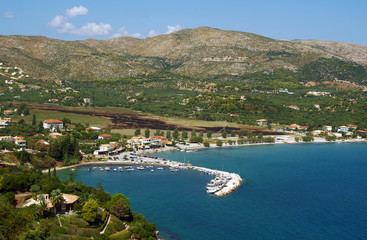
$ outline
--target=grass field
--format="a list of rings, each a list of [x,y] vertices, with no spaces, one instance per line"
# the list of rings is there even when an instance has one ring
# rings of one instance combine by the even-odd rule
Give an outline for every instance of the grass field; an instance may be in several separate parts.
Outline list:
[[[88,116],[80,114],[70,113],[66,113],[55,111],[35,110],[31,110],[29,115],[24,117],[24,118],[27,123],[31,123],[32,122],[33,114],[37,115],[36,116],[37,122],[42,121],[48,119],[55,119],[62,120],[63,118],[67,118],[71,120],[72,123],[80,123],[84,124],[89,123],[89,126],[104,127],[106,127],[110,122],[110,120],[106,118],[93,116]]]

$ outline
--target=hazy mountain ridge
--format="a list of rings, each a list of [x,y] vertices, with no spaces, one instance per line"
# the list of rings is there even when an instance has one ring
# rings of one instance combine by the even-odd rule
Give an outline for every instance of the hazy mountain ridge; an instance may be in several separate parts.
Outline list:
[[[284,68],[295,72],[301,67],[322,58],[328,58],[335,57],[367,66],[367,47],[351,44],[320,41],[293,41],[275,40],[254,34],[234,31],[226,31],[205,27],[193,29],[186,29],[174,33],[161,35],[152,38],[140,39],[129,37],[121,37],[108,40],[101,40],[89,39],[82,41],[65,41],[35,36],[0,36],[0,60],[10,65],[18,66],[30,73],[32,77],[51,79],[78,79],[83,80],[100,79],[104,80],[143,75],[163,69],[171,72],[188,76],[209,78],[220,75],[241,76],[250,73]]]

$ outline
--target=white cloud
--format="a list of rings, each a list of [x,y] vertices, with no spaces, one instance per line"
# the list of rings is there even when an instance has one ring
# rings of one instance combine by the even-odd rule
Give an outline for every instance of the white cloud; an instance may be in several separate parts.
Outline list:
[[[66,10],[66,15],[58,15],[54,17],[51,21],[47,23],[48,27],[56,29],[60,33],[67,33],[76,35],[87,36],[97,36],[108,35],[114,30],[110,24],[100,23],[99,24],[95,23],[89,23],[79,28],[75,27],[73,23],[69,22],[69,19],[81,15],[88,15],[88,9],[82,6],[78,7],[74,7]]]
[[[181,26],[177,24],[178,25],[174,26],[169,25],[167,26],[168,30],[165,34],[169,34],[180,30],[183,28]]]
[[[55,16],[50,22],[49,21],[47,25],[52,28],[58,28],[63,26],[66,22],[66,17],[65,17],[61,15],[59,15]]]
[[[110,37],[114,38],[124,36],[128,36],[138,38],[142,37],[141,36],[141,34],[139,33],[129,33],[126,29],[125,27],[121,27],[118,31],[119,32],[114,34]]]
[[[88,9],[82,5],[78,7],[74,6],[74,7],[70,9],[66,9],[66,11],[65,11],[67,16],[71,18],[82,15],[87,15],[88,13]]]
[[[85,25],[78,29],[72,29],[70,32],[70,33],[78,35],[87,36],[97,36],[106,35],[110,34],[113,30],[112,26],[110,24],[98,23],[100,24],[93,23],[89,23]]]
[[[2,15],[6,18],[12,19],[10,18],[15,18],[14,13],[12,12],[6,12]]]
[[[159,32],[155,31],[156,30],[152,30],[150,31],[149,31],[148,35],[149,37],[153,37],[159,35]]]

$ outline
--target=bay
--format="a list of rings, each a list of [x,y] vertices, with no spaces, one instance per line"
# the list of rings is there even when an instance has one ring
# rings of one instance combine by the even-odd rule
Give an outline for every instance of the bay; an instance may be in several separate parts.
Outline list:
[[[192,170],[184,170],[173,173],[167,169],[151,172],[147,170],[131,172],[96,171],[88,172],[88,167],[79,167],[75,172],[75,179],[95,187],[100,182],[106,191],[113,193],[121,192],[129,198],[134,211],[141,213],[157,225],[163,239],[367,239],[367,144],[362,143],[326,144],[315,144],[285,144],[211,149],[195,152],[167,152],[154,155],[167,159],[189,162],[193,165],[239,173],[245,181],[236,191],[222,198],[205,193],[205,185],[214,177]],[[58,173],[62,178],[66,178],[70,170],[65,170]]]

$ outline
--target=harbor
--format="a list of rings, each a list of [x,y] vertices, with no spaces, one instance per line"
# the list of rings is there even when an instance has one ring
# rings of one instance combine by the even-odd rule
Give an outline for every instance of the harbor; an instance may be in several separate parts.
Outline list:
[[[124,172],[128,172],[148,170],[152,172],[159,170],[163,170],[164,167],[169,169],[171,172],[175,172],[183,170],[195,170],[209,175],[213,175],[215,177],[206,185],[206,191],[208,194],[212,194],[216,196],[224,196],[231,193],[233,191],[238,188],[243,180],[238,174],[234,173],[201,167],[191,165],[190,163],[184,163],[151,156],[142,156],[133,152],[131,152],[126,155],[119,157],[111,158],[106,161],[93,162],[81,164],[84,165],[90,165],[89,171],[101,171]],[[72,169],[73,172],[76,167],[75,165]],[[124,167],[118,166],[119,165],[124,165]],[[105,165],[101,166],[97,167],[97,165]],[[204,185],[202,190],[205,190]],[[105,166],[106,165],[112,165],[110,166]]]

